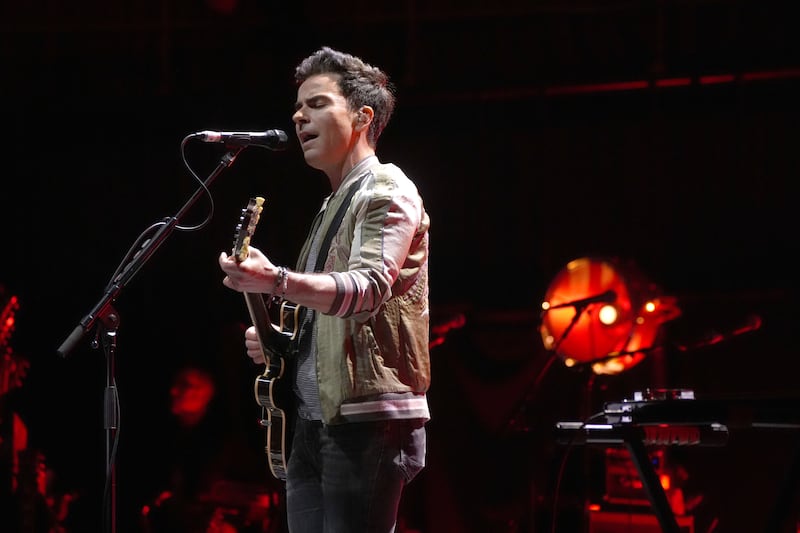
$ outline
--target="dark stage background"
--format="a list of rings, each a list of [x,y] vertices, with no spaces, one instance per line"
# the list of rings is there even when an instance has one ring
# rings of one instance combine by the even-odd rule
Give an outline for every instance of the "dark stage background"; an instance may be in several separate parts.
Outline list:
[[[598,496],[597,450],[573,448],[559,477],[566,450],[553,439],[554,422],[580,419],[648,387],[690,388],[699,396],[787,398],[798,392],[795,293],[797,238],[795,180],[800,170],[800,44],[789,1],[687,2],[395,2],[385,6],[353,1],[330,4],[237,0],[210,2],[169,0],[148,6],[135,3],[17,3],[0,6],[1,115],[4,156],[0,217],[3,238],[0,285],[21,300],[12,349],[31,362],[25,383],[5,398],[27,422],[32,446],[42,450],[61,490],[79,493],[81,531],[99,531],[106,455],[103,404],[108,362],[87,336],[62,360],[55,351],[102,296],[105,285],[140,233],[154,223],[176,214],[199,187],[181,160],[181,139],[203,129],[255,131],[278,127],[292,133],[293,67],[321,44],[348,50],[388,70],[399,89],[398,111],[380,143],[379,157],[399,164],[418,183],[431,217],[431,305],[434,325],[465,317],[433,351],[429,466],[410,487],[403,514],[407,523],[423,532],[549,532],[555,516],[559,531],[583,531],[583,504]],[[121,319],[114,370],[121,406],[117,499],[120,532],[137,531],[137,513],[155,476],[172,372],[186,362],[200,362],[217,370],[230,409],[256,450],[262,443],[251,386],[258,371],[242,354],[238,325],[248,319],[242,298],[222,287],[216,256],[230,247],[241,208],[257,193],[268,199],[254,242],[278,263],[292,264],[314,212],[328,191],[326,178],[305,166],[295,138],[285,153],[249,147],[210,187],[215,209],[208,225],[195,232],[173,232],[113,304]],[[549,362],[537,329],[539,304],[554,275],[572,259],[589,256],[628,258],[677,302],[683,316],[668,325],[663,353],[618,376],[597,377]],[[704,497],[696,509],[697,531],[761,531],[798,445],[795,432],[750,431],[732,434],[728,447],[671,450],[690,475],[686,492]],[[189,142],[185,156],[203,180],[225,151],[218,145]],[[203,196],[181,222],[198,223],[210,212]],[[729,339],[683,352],[677,345],[701,343],[714,330]],[[758,331],[727,336],[754,315],[762,320]],[[799,508],[794,502],[784,524],[792,532]]]

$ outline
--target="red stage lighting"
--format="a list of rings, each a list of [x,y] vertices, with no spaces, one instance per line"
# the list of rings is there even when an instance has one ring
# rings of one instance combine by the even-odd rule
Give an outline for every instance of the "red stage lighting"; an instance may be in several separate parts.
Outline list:
[[[586,257],[571,261],[555,277],[545,294],[540,331],[545,348],[556,352],[567,366],[590,364],[596,374],[617,374],[638,364],[653,346],[661,323],[681,315],[674,298],[661,295],[659,287],[647,280],[633,263],[612,259]]]

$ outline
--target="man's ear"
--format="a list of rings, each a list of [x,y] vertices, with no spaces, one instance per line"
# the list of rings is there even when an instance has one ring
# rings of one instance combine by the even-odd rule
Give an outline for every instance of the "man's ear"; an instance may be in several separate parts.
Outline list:
[[[362,106],[358,112],[357,119],[357,128],[362,128],[370,124],[374,115],[374,110],[369,106]]]

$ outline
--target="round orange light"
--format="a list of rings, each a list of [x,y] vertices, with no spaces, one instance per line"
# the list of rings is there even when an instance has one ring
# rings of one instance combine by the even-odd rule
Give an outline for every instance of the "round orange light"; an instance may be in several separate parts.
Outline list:
[[[632,262],[624,263],[617,259],[585,257],[571,261],[554,278],[545,295],[540,331],[545,348],[556,352],[567,366],[590,363],[595,373],[618,373],[639,363],[645,356],[643,351],[651,348],[661,323],[679,314],[672,298],[659,297],[657,286],[648,282]]]

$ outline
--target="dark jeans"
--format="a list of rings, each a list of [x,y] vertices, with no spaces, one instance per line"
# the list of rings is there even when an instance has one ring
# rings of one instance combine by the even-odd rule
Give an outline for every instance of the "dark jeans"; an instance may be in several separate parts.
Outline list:
[[[351,423],[331,426],[324,425],[320,422],[297,419],[287,469],[287,507],[290,533],[390,533],[394,531],[401,494],[404,487],[424,466],[426,446],[425,428],[422,420],[395,420]]]

